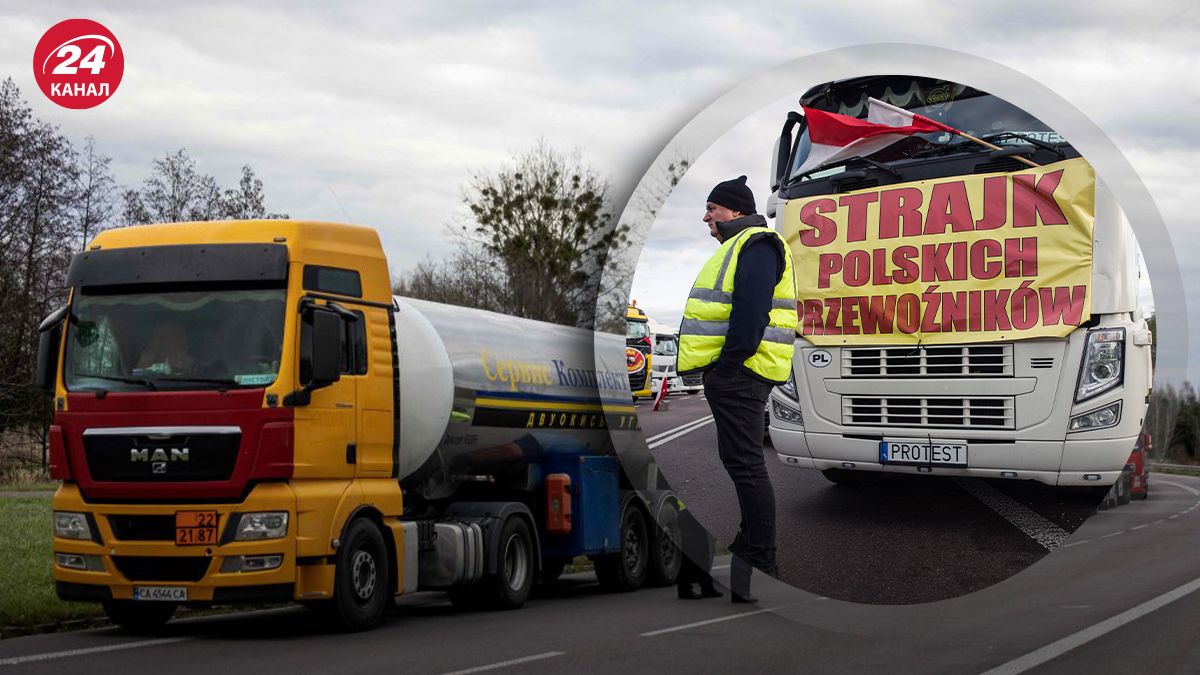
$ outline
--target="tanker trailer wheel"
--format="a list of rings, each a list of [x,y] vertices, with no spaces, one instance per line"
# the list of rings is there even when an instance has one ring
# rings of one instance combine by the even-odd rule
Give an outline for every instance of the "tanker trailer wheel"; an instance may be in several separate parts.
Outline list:
[[[462,609],[476,609],[483,608],[499,610],[516,609],[522,606],[530,595],[537,571],[534,541],[530,528],[523,518],[511,515],[504,524],[500,537],[496,572],[484,575],[475,585],[451,590],[448,597],[455,606]]]
[[[337,552],[334,585],[334,598],[324,607],[330,620],[339,628],[346,631],[359,631],[369,629],[378,623],[389,598],[389,562],[384,539],[377,526],[367,518],[358,518],[351,523]]]
[[[627,592],[637,590],[645,580],[650,549],[648,528],[641,510],[635,504],[629,503],[622,514],[620,530],[620,542],[621,550],[617,553],[600,556],[595,559],[595,572],[601,585],[611,591]]]
[[[671,505],[660,526],[655,528],[649,552],[647,584],[653,586],[669,586],[675,584],[682,564],[684,554],[681,547],[682,538],[677,512]]]
[[[132,632],[143,633],[152,633],[162,628],[172,617],[177,607],[176,603],[154,602],[138,602],[130,600],[106,600],[101,604],[108,618],[115,624]]]

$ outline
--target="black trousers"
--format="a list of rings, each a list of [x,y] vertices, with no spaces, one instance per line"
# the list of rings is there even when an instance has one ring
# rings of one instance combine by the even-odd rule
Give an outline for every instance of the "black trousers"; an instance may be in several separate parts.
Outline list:
[[[775,497],[764,460],[763,445],[765,404],[774,385],[758,379],[739,368],[731,374],[723,374],[714,369],[707,372],[704,379],[705,395],[714,416],[718,439],[719,456],[734,484],[741,513],[739,532],[729,548],[733,554],[769,574],[776,575]]]

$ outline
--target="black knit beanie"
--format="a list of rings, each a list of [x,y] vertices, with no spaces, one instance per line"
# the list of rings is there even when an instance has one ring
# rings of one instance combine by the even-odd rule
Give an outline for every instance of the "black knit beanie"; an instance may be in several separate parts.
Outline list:
[[[750,188],[746,185],[747,176],[743,175],[736,179],[725,181],[718,184],[713,189],[708,197],[707,201],[743,214],[748,215],[756,213],[754,197]]]

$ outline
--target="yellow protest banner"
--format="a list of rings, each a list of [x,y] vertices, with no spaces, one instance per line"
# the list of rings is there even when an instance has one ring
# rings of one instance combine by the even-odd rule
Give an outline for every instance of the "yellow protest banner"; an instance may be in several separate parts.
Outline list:
[[[949,177],[791,200],[782,208],[780,230],[792,249],[796,273],[800,335],[816,345],[880,344],[952,344],[1066,335],[1090,317],[1095,184],[1093,168],[1080,157],[1018,172]]]

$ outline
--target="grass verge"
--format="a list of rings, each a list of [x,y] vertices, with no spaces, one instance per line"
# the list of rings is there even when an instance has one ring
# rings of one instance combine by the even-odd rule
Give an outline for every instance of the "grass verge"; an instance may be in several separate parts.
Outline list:
[[[51,499],[47,497],[0,497],[0,541],[5,542],[0,548],[0,616],[0,638],[36,631],[38,626],[103,616],[99,604],[62,602],[55,593],[52,575],[51,524]]]

